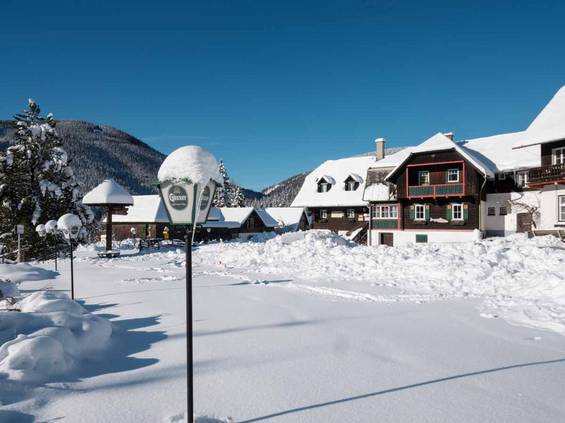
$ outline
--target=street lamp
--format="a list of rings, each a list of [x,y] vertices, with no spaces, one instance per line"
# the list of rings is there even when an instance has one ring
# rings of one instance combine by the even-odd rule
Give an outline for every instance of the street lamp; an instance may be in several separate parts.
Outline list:
[[[70,249],[70,257],[71,279],[71,297],[74,301],[74,279],[73,258],[74,260],[73,251],[73,240],[77,239],[81,231],[82,223],[79,217],[71,213],[67,213],[59,218],[57,222],[57,226],[58,230],[62,233],[64,238],[68,241]]]
[[[192,242],[196,225],[206,223],[217,185],[222,186],[222,179],[219,174],[218,163],[214,156],[206,150],[198,146],[185,146],[176,150],[165,159],[160,168],[158,174],[160,195],[165,207],[171,225],[186,225],[185,247],[186,253],[185,265],[186,279],[186,305],[187,345],[187,421],[192,421],[194,412],[193,379],[193,349],[192,340],[193,336],[192,307]]]

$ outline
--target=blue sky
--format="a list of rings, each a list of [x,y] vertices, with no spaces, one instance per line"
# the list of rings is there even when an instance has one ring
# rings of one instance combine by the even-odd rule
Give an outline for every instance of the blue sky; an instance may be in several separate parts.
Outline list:
[[[378,1],[251,1],[149,2],[137,1],[93,2],[85,0],[45,2],[7,0],[2,3],[0,71],[0,118],[9,118],[25,106],[28,96],[37,100],[45,112],[52,111],[60,119],[80,119],[114,126],[137,136],[165,154],[182,145],[199,143],[224,160],[230,173],[243,186],[258,189],[315,166],[321,161],[371,151],[374,138],[384,136],[389,146],[413,145],[440,131],[453,131],[458,139],[523,129],[561,85],[565,85],[565,31],[563,2],[499,1],[438,2]]]

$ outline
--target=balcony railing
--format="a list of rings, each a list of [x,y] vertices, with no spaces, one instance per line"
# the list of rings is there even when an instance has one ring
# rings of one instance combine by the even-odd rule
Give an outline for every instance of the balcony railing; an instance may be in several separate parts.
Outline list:
[[[408,186],[408,198],[417,197],[436,197],[459,196],[464,195],[464,184],[438,184],[434,185],[426,185]]]
[[[528,183],[532,185],[550,183],[561,181],[565,181],[565,163],[561,164],[556,164],[556,165],[533,168],[528,171]]]

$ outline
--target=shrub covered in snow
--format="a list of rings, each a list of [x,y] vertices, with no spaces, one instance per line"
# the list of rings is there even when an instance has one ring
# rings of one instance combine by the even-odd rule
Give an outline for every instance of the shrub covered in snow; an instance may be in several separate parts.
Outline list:
[[[78,361],[104,348],[108,344],[112,331],[111,323],[100,317],[90,313],[77,303],[64,294],[51,291],[38,291],[17,302],[20,312],[0,312],[0,379],[7,379],[25,382],[45,382],[72,371]]]
[[[17,297],[20,295],[18,290],[17,285],[9,280],[6,280],[0,279],[0,302],[3,298],[10,297]]]

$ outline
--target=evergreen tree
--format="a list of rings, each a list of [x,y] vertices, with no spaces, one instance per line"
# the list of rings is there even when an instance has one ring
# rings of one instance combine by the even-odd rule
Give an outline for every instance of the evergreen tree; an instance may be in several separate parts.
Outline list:
[[[245,205],[245,196],[244,196],[240,186],[236,184],[235,188],[231,207],[244,207]]]
[[[230,197],[231,185],[229,177],[223,161],[224,160],[219,160],[219,172],[223,179],[224,186],[217,189],[213,200],[213,207],[229,207],[231,203]]]
[[[93,216],[89,208],[82,204],[82,198],[66,153],[61,147],[62,141],[57,132],[52,114],[41,118],[39,105],[30,99],[27,110],[20,114],[15,115],[16,134],[13,144],[0,154],[0,234],[3,234],[2,241],[12,252],[15,248],[16,238],[14,229],[17,224],[23,224],[25,229],[23,242],[27,258],[39,257],[41,252],[45,249],[45,241],[37,236],[34,228],[39,223],[43,223],[51,219],[56,219],[66,213],[73,213],[79,216],[85,226],[93,221]]]

